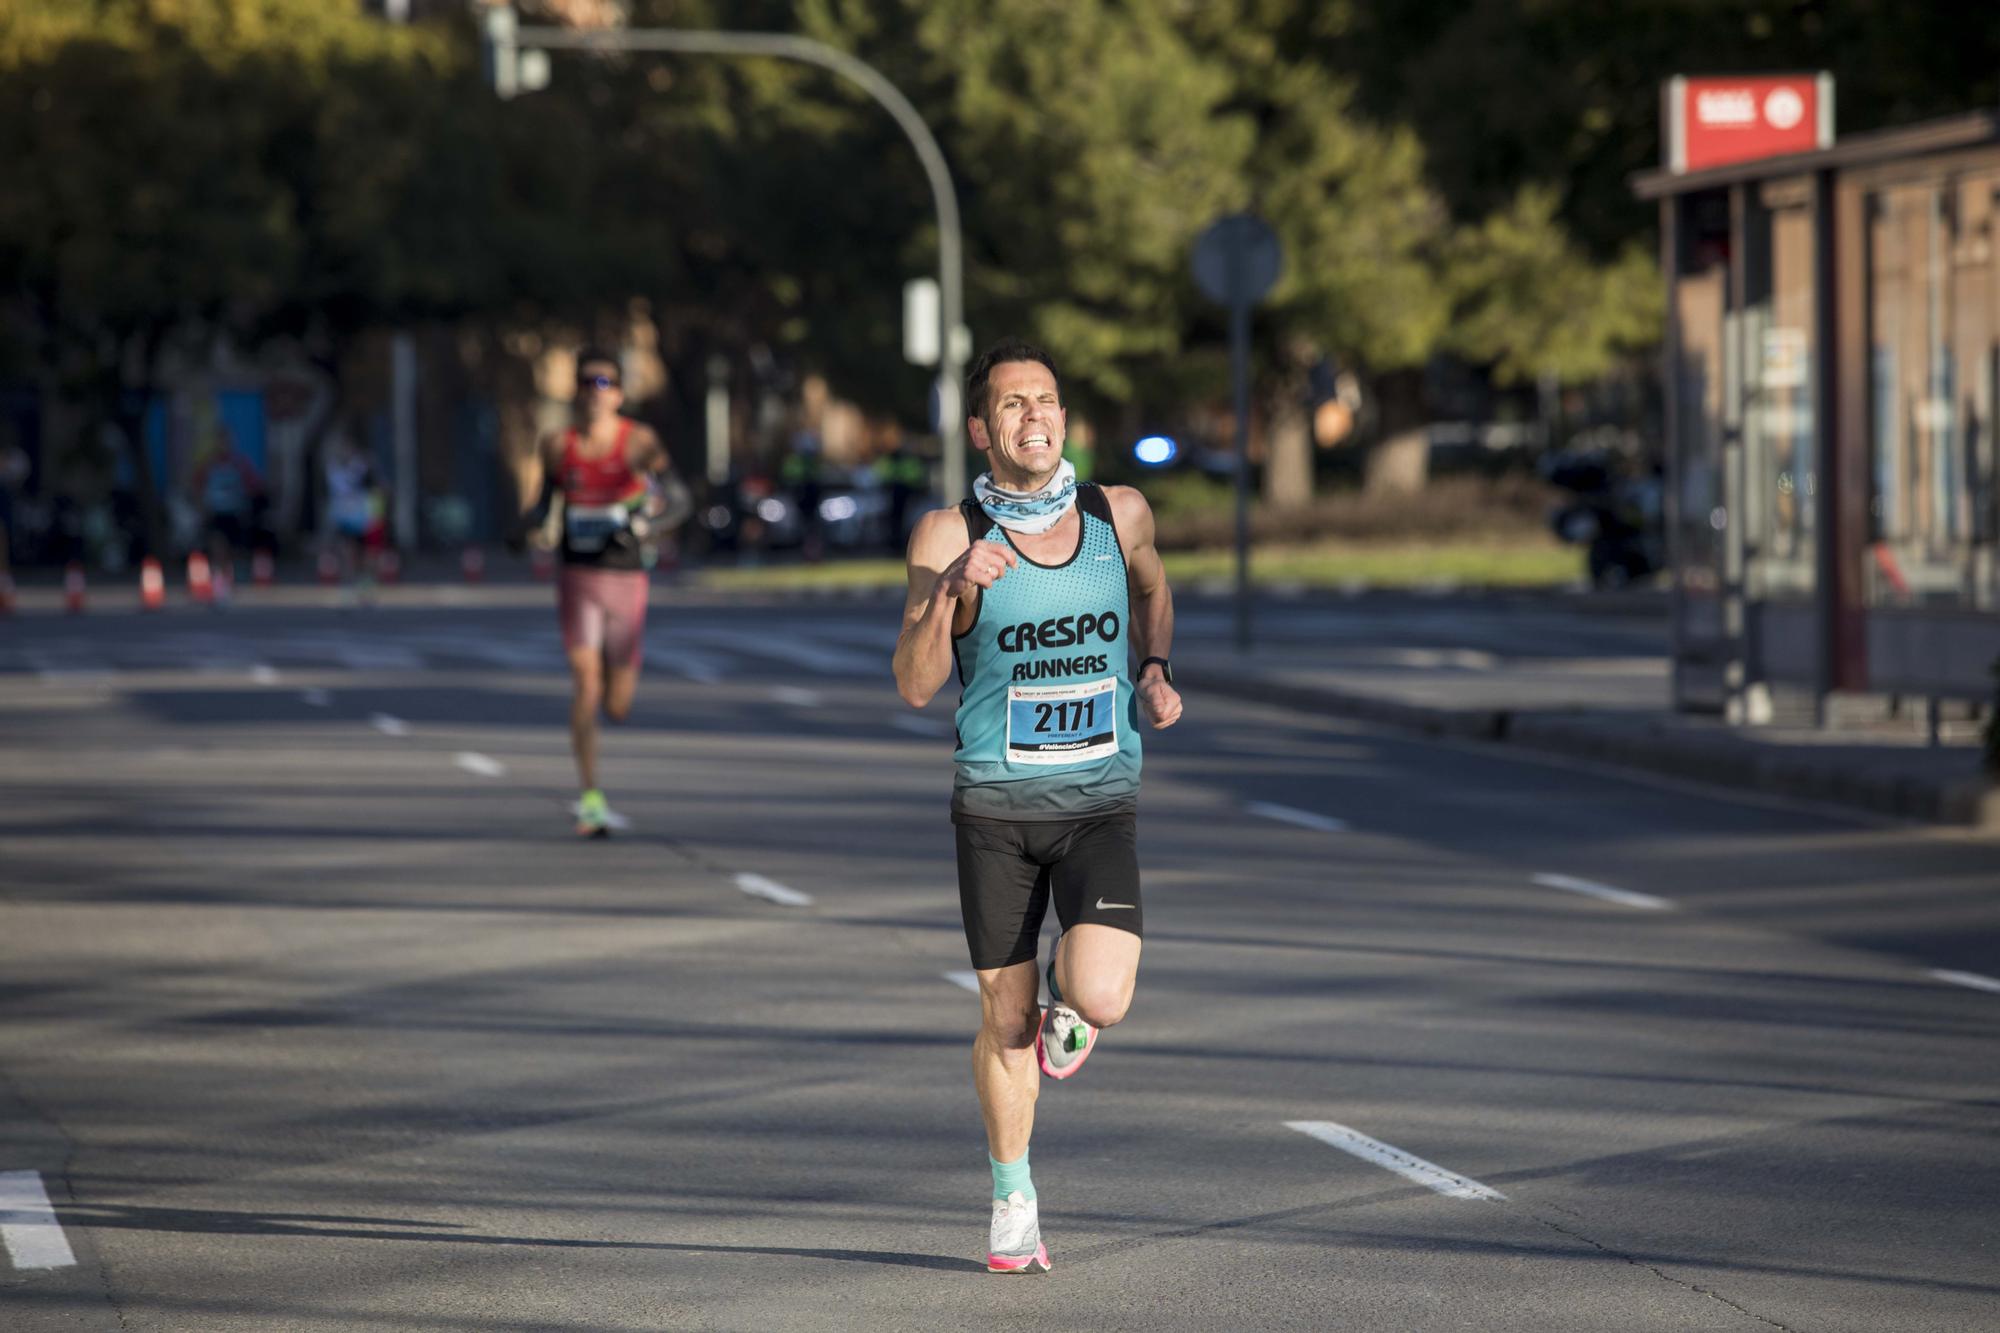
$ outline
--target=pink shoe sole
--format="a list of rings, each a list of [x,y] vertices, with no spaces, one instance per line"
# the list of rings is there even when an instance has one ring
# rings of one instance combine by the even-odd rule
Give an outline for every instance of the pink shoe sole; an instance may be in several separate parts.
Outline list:
[[[987,1264],[989,1273],[1010,1274],[1038,1274],[1050,1272],[1052,1267],[1045,1244],[1039,1244],[1034,1256],[1020,1257],[1002,1256],[989,1253]]]
[[[1039,1065],[1044,1075],[1057,1080],[1067,1079],[1077,1073],[1093,1051],[1099,1034],[1095,1027],[1090,1028],[1085,1050],[1080,1054],[1064,1069],[1059,1071],[1052,1066],[1047,1056],[1043,1036],[1046,1025],[1046,1010],[1042,1026],[1038,1028],[1035,1040],[1035,1048]]]

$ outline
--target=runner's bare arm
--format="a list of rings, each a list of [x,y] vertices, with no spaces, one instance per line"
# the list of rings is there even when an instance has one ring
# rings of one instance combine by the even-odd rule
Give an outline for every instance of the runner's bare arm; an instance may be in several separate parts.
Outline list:
[[[627,455],[630,466],[636,471],[655,474],[660,474],[671,470],[671,460],[658,434],[648,425],[640,423],[634,425]]]
[[[1127,565],[1131,613],[1130,641],[1134,655],[1142,661],[1151,657],[1169,658],[1171,654],[1174,626],[1172,596],[1155,543],[1154,521],[1149,505],[1136,489],[1113,485],[1106,488]],[[1141,706],[1155,730],[1170,726],[1181,717],[1182,700],[1157,664],[1144,667],[1134,683]]]
[[[653,477],[656,493],[648,508],[648,513],[658,531],[671,531],[680,527],[692,516],[694,504],[692,492],[681,479],[663,442],[651,427],[641,424],[635,426],[628,456],[632,468]]]
[[[952,634],[969,626],[978,591],[988,587],[1017,563],[1011,548],[991,542],[968,543],[959,510],[955,507],[926,513],[913,531],[908,550],[908,588],[902,626],[892,662],[900,696],[913,707],[923,708],[948,679],[952,670]]]

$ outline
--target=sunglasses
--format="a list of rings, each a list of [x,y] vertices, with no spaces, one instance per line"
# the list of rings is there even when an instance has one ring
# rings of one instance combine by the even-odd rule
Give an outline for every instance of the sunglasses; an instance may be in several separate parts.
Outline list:
[[[579,377],[578,384],[579,390],[595,389],[604,391],[621,388],[619,380],[613,376],[597,375],[591,376]]]

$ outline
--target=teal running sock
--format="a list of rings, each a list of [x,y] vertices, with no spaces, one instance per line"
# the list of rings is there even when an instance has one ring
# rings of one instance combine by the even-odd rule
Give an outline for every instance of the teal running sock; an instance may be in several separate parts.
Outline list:
[[[1003,1201],[1013,1192],[1019,1191],[1027,1201],[1034,1201],[1037,1196],[1030,1174],[1029,1155],[1025,1151],[1019,1160],[1011,1163],[1003,1163],[989,1156],[994,1180],[994,1199]]]

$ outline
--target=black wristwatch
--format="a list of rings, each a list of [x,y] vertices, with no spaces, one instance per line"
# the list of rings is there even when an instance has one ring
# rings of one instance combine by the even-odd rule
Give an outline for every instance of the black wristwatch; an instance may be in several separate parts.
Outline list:
[[[1167,658],[1159,656],[1148,656],[1141,661],[1135,674],[1135,682],[1138,675],[1142,675],[1147,666],[1157,663],[1161,666],[1165,682],[1171,685],[1173,681],[1173,674],[1170,662]]]

